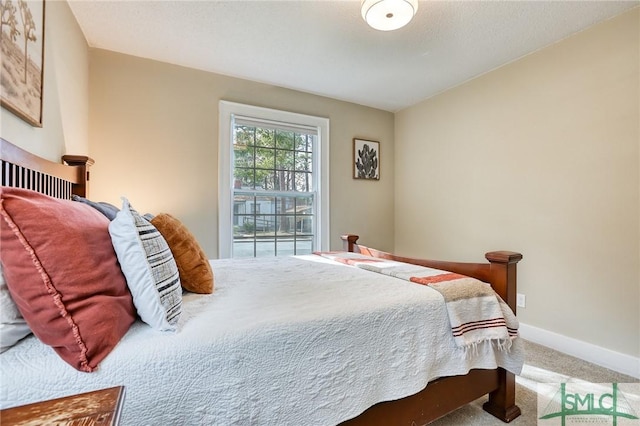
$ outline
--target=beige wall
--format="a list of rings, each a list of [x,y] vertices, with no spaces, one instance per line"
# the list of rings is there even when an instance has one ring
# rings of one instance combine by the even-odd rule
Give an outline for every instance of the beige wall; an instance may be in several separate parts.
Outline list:
[[[521,322],[633,356],[640,356],[640,283],[639,68],[640,9],[636,9],[396,114],[395,249],[400,253],[457,259],[482,260],[483,252],[500,248],[521,251],[525,256],[519,267],[519,291],[526,294],[527,307],[518,311]]]
[[[119,195],[126,195],[140,212],[168,212],[182,220],[197,237],[210,257],[217,257],[218,101],[225,100],[330,118],[330,228],[332,248],[340,248],[339,234],[348,232],[359,233],[367,243],[388,250],[393,249],[394,117],[391,113],[304,93],[96,49],[90,52],[90,152],[96,161],[92,175],[91,198],[120,204]],[[381,181],[361,181],[352,179],[352,137],[378,140],[381,144]]]
[[[84,37],[67,3],[56,1],[48,1],[46,5],[44,76],[43,111],[43,128],[33,127],[3,108],[0,112],[0,133],[3,138],[34,153],[53,161],[60,161],[60,156],[66,153],[85,155],[89,154],[88,131],[89,95],[88,91],[89,71],[89,50]]]

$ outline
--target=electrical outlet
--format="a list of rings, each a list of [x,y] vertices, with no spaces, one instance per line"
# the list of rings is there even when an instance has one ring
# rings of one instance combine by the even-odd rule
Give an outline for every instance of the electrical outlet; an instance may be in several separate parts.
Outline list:
[[[517,293],[517,307],[520,307],[525,308],[526,306],[526,298],[525,294],[519,293]]]

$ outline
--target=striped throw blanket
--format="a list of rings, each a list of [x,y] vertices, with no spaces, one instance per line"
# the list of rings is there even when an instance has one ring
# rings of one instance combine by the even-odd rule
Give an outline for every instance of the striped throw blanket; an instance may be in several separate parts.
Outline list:
[[[495,343],[499,350],[510,350],[512,339],[518,337],[518,321],[511,309],[495,292],[488,284],[470,277],[445,271],[394,261],[370,257],[355,253],[341,252],[319,252],[318,255],[349,265],[374,272],[383,274],[430,287],[442,294],[445,302],[455,343],[460,348],[474,350],[478,343],[489,340]]]

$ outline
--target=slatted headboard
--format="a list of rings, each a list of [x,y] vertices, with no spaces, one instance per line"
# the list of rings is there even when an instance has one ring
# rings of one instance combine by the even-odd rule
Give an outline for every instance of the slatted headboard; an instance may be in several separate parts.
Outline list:
[[[72,194],[88,197],[89,168],[95,161],[89,157],[85,156],[66,155],[61,158],[66,164],[57,163],[41,158],[22,149],[0,137],[1,186],[17,187],[34,190],[38,192],[58,198],[70,199]]]

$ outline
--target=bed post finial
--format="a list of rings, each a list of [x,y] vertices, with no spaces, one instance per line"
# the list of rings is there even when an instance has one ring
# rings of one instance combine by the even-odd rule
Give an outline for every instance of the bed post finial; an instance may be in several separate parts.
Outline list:
[[[490,263],[491,276],[492,276],[491,282],[494,289],[510,307],[516,313],[516,273],[517,263],[524,257],[520,253],[508,251],[495,251],[486,253],[485,257]]]
[[[357,241],[359,237],[358,235],[350,234],[345,234],[340,236],[343,241],[343,250],[346,251],[350,252],[354,252],[356,244],[356,240]]]
[[[90,177],[89,172],[89,168],[94,164],[94,160],[88,156],[72,155],[62,155],[62,161],[69,165],[77,167],[79,184],[73,185],[73,194],[84,197],[88,197],[89,189],[89,181]]]

